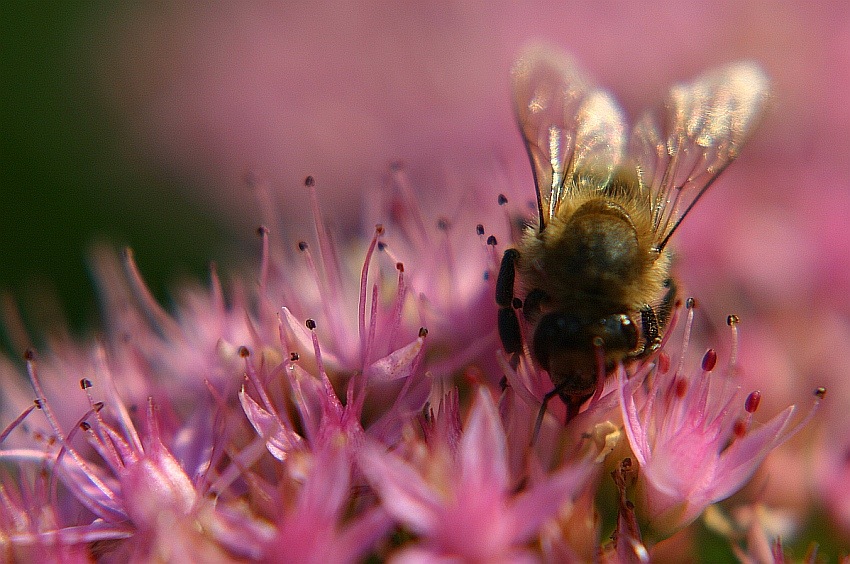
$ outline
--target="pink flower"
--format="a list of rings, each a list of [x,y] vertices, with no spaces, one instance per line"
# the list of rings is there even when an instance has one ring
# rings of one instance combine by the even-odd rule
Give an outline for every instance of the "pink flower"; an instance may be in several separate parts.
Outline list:
[[[421,466],[417,467],[375,445],[367,445],[360,457],[360,466],[370,483],[379,493],[383,507],[421,540],[407,550],[399,557],[405,561],[424,561],[444,558],[487,562],[534,560],[525,545],[537,534],[541,527],[581,493],[593,471],[593,465],[581,463],[566,467],[517,494],[508,471],[505,434],[489,392],[480,389],[455,453],[451,447],[451,434],[441,434],[431,456],[421,460]]]
[[[330,445],[312,458],[307,476],[292,506],[284,509],[277,521],[275,538],[265,546],[267,558],[278,561],[323,564],[351,562],[362,559],[390,529],[392,521],[380,507],[369,508],[352,521],[346,524],[344,519],[351,496],[351,458],[345,450]]]
[[[753,392],[736,408],[740,392],[733,378],[734,361],[724,373],[714,373],[717,357],[712,349],[704,355],[701,371],[686,371],[683,366],[693,312],[690,302],[684,347],[676,369],[669,370],[669,362],[662,368],[647,366],[649,386],[644,388],[640,377],[629,379],[621,366],[618,372],[621,411],[630,446],[640,467],[638,482],[638,515],[643,524],[645,534],[665,538],[695,520],[707,506],[728,497],[743,487],[769,452],[795,434],[814,414],[815,408],[798,424],[790,425],[796,408],[791,405],[764,424],[752,428],[751,421],[761,399],[761,392]]]
[[[638,52],[635,66],[622,66],[622,41],[600,41],[600,27],[586,24],[597,8],[508,8],[501,29],[462,1],[447,12],[369,2],[356,8],[271,6],[176,9],[165,19],[143,9],[138,29],[156,30],[159,48],[180,39],[181,51],[142,49],[145,70],[158,80],[139,96],[150,104],[131,110],[164,158],[222,186],[241,186],[245,170],[258,167],[272,179],[249,181],[262,207],[261,258],[255,275],[221,279],[214,267],[208,287],[183,287],[171,313],[154,301],[129,251],[122,258],[100,251],[95,260],[107,320],[104,334],[86,345],[67,337],[49,339],[38,365],[28,360],[35,392],[18,386],[19,366],[2,361],[4,433],[0,433],[0,542],[12,558],[25,559],[359,561],[366,560],[645,560],[661,538],[696,552],[686,527],[708,506],[740,489],[773,448],[787,440],[814,412],[795,425],[791,406],[760,426],[752,422],[761,394],[739,397],[737,387],[758,368],[781,374],[772,402],[798,396],[794,360],[809,354],[807,378],[819,354],[800,351],[800,325],[763,315],[791,292],[799,318],[809,320],[818,345],[842,350],[841,315],[820,315],[834,298],[845,304],[848,275],[837,244],[821,257],[803,252],[841,231],[846,198],[842,173],[817,174],[835,199],[820,232],[806,235],[784,213],[757,214],[767,197],[779,193],[813,215],[822,202],[783,188],[812,186],[811,169],[840,170],[841,159],[819,156],[793,176],[787,170],[809,144],[808,117],[818,101],[836,101],[845,71],[818,87],[810,101],[788,86],[783,64],[807,69],[804,55],[767,61],[779,72],[780,124],[754,143],[746,190],[719,199],[739,227],[723,230],[723,248],[705,260],[710,277],[690,268],[683,278],[719,300],[743,301],[771,322],[759,326],[765,359],[744,350],[727,371],[715,371],[716,354],[709,351],[699,372],[684,369],[685,346],[671,369],[668,340],[658,355],[619,370],[565,429],[563,404],[553,399],[534,438],[540,403],[553,383],[526,355],[515,366],[499,352],[493,282],[501,253],[513,243],[534,196],[519,138],[515,135],[504,76],[518,46],[562,13],[604,84],[637,83],[639,91],[624,90],[627,110],[638,110],[668,82],[642,80],[649,74],[678,79],[704,63],[691,57],[693,28],[675,23],[700,21],[712,59],[750,54],[751,22],[769,23],[772,45],[820,29],[841,31],[831,14],[804,23],[791,16],[775,28],[772,13],[721,0],[710,9],[687,7],[676,17],[640,2],[627,2],[623,12],[604,14],[605,35],[630,43],[664,35],[686,50],[672,53],[668,41]],[[717,246],[715,214],[701,212],[683,228],[683,239]],[[834,518],[844,519],[839,471],[830,480],[819,474],[820,492],[835,499]],[[821,472],[846,470],[845,452],[837,447]],[[835,140],[843,120],[819,119]],[[301,36],[305,23],[339,34]],[[441,45],[436,53],[416,45],[421,36]],[[847,414],[836,408],[833,427],[842,430]],[[14,342],[28,346],[26,333],[13,326]],[[301,234],[300,215],[313,217],[313,227]],[[743,240],[744,258],[734,262],[735,240]],[[843,363],[833,361],[830,376],[843,378]],[[321,175],[319,184],[299,181],[309,171]],[[745,226],[768,237],[747,240]],[[387,158],[405,157],[380,175]],[[812,287],[819,289],[811,312],[807,301]],[[764,252],[779,239],[782,252]],[[834,103],[838,119],[850,114]]]

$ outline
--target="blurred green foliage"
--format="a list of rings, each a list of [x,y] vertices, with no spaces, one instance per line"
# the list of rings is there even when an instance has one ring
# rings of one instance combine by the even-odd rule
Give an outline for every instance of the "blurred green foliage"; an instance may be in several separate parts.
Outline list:
[[[130,159],[119,117],[106,104],[99,89],[95,62],[104,38],[98,28],[121,12],[114,2],[57,1],[13,2],[0,7],[0,218],[0,291],[11,293],[29,318],[26,322],[39,328],[33,313],[46,294],[57,296],[72,328],[79,329],[97,324],[97,301],[86,263],[89,249],[95,241],[133,247],[139,266],[157,296],[167,303],[168,289],[181,274],[204,278],[209,262],[223,246],[225,234],[212,218],[187,202],[180,187],[182,180],[162,170],[154,170],[142,159]]]

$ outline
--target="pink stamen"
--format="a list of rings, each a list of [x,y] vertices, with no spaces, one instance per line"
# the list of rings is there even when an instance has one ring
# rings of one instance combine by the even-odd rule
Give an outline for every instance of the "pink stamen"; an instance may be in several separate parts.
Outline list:
[[[753,414],[758,409],[761,399],[761,391],[752,391],[747,397],[745,401],[745,409],[748,413]]]
[[[379,224],[375,226],[375,231],[367,251],[361,271],[359,303],[358,317],[359,323],[359,333],[361,344],[360,348],[362,357],[361,360],[364,369],[369,359],[364,354],[367,349],[366,316],[366,303],[368,272],[371,259],[378,241],[379,236],[383,234],[384,230],[383,225]]]
[[[8,436],[17,426],[21,424],[28,415],[36,408],[35,404],[25,410],[11,423],[0,433],[0,444],[2,444]]]
[[[371,298],[370,316],[368,336],[366,340],[365,348],[362,354],[363,361],[362,364],[362,369],[364,372],[370,361],[377,328],[377,317],[378,295],[378,285],[374,284],[372,289]]]
[[[216,263],[212,262],[210,265],[210,283],[211,287],[210,291],[211,295],[211,305],[214,311],[218,314],[219,318],[224,318],[226,312],[225,305],[224,295]]]
[[[687,313],[681,350],[679,364],[676,371],[676,375],[682,374],[684,369],[684,363],[687,356],[694,316],[694,311],[696,307],[696,301],[690,296],[686,301],[686,305]]]
[[[120,457],[113,442],[102,436],[100,431],[106,427],[106,425],[101,415],[101,410],[103,406],[103,402],[95,402],[90,391],[93,385],[91,381],[87,379],[81,379],[80,384],[81,388],[85,393],[90,404],[91,412],[94,416],[97,423],[97,428],[92,430],[91,435],[94,439],[97,439],[98,443],[102,445],[104,450],[102,456],[115,467],[121,467]],[[69,433],[69,440],[72,438]]]
[[[317,326],[313,319],[307,319],[305,323],[306,327],[310,330],[314,350],[314,354],[319,374],[325,388],[325,392],[330,397],[337,397],[325,369],[317,336],[315,331]]]
[[[702,370],[705,372],[711,372],[714,368],[716,364],[717,358],[717,352],[713,349],[708,349],[703,357],[702,362]]]
[[[729,371],[731,375],[737,373],[738,363],[739,339],[738,325],[740,322],[740,318],[735,314],[727,316],[727,324],[730,328],[732,333],[732,345],[730,353],[729,366]]]
[[[404,164],[400,162],[392,163],[391,170],[391,177],[395,185],[398,189],[408,212],[412,215],[416,230],[416,235],[418,246],[424,245],[428,240],[428,233],[421,212],[421,207],[404,168]]]
[[[402,262],[396,262],[396,268],[398,273],[397,284],[397,290],[392,312],[391,317],[390,328],[388,332],[386,341],[390,344],[394,342],[399,327],[400,327],[402,315],[402,310],[406,293],[406,288],[404,278],[404,266]]]
[[[239,355],[244,359],[246,376],[253,386],[259,395],[264,409],[275,416],[277,419],[277,414],[271,401],[266,392],[266,390],[250,359],[250,351],[243,346],[239,348]]]
[[[340,303],[336,287],[332,290],[319,273],[311,252],[307,243],[303,241],[298,243],[298,250],[304,255],[308,269],[320,294],[328,295],[328,299],[321,299],[321,304],[322,310],[327,320],[335,326],[341,327],[337,312],[332,308],[332,304],[336,304]]]
[[[335,303],[340,303],[338,293],[334,290],[342,287],[341,278],[339,271],[335,253],[331,244],[330,237],[324,223],[321,213],[315,186],[315,180],[311,175],[305,178],[305,186],[308,187],[310,194],[312,211],[314,218],[314,224],[316,229],[322,263],[325,272],[332,292],[330,296]]]
[[[140,308],[154,328],[164,337],[178,342],[182,336],[182,331],[180,327],[162,307],[155,298],[142,277],[134,258],[133,251],[129,248],[124,248],[123,253],[125,273],[134,295],[139,302]]]
[[[269,239],[269,232],[267,226],[260,226],[257,230],[258,235],[262,238],[262,242],[261,261],[259,283],[259,296],[263,299],[267,298],[268,278],[270,264]]]

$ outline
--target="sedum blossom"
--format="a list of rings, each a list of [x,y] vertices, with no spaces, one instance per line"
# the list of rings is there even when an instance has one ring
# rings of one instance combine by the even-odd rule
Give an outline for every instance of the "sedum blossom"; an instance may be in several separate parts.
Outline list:
[[[418,537],[418,541],[398,557],[403,561],[432,561],[441,559],[484,562],[533,561],[533,555],[525,547],[547,521],[553,518],[585,489],[594,467],[579,460],[516,494],[508,468],[506,438],[494,403],[488,391],[479,388],[466,426],[454,450],[452,434],[440,431],[429,437],[438,444],[429,444],[431,455],[419,460],[419,468],[396,455],[386,453],[380,448],[370,444],[361,454],[360,465],[369,482],[378,492],[387,511]],[[452,418],[453,414],[442,412],[442,416]]]
[[[54,332],[35,355],[23,326],[7,315],[7,327],[24,362],[0,361],[4,387],[0,444],[0,549],[7,560],[124,561],[275,561],[327,562],[456,560],[477,561],[642,561],[653,556],[653,542],[676,534],[708,506],[741,488],[768,453],[803,425],[791,425],[792,407],[758,427],[751,420],[759,399],[752,394],[739,410],[734,371],[714,374],[715,356],[707,355],[701,374],[670,368],[667,352],[618,370],[565,428],[557,398],[542,412],[539,406],[552,381],[527,355],[514,364],[499,350],[493,294],[499,255],[511,242],[524,202],[507,190],[472,210],[460,204],[471,188],[447,181],[455,212],[443,215],[441,202],[425,203],[400,165],[393,165],[367,213],[368,229],[344,241],[324,224],[312,179],[305,182],[316,228],[315,237],[287,239],[273,228],[280,223],[263,182],[252,183],[266,207],[266,227],[258,229],[262,250],[256,276],[224,282],[213,268],[208,289],[184,288],[172,313],[154,301],[131,255],[98,251],[95,259],[106,319],[105,331],[91,342],[80,342]],[[484,189],[491,190],[500,176],[491,174]]]
[[[683,366],[693,315],[693,300],[689,300],[684,348],[674,370],[668,361],[643,370],[653,370],[647,386],[640,377],[629,379],[622,366],[618,371],[620,409],[629,443],[640,470],[636,485],[638,513],[645,533],[659,539],[666,538],[695,520],[710,505],[727,498],[745,485],[768,454],[798,431],[816,413],[814,408],[798,424],[791,424],[797,407],[790,406],[762,425],[755,426],[752,421],[761,399],[761,392],[752,392],[742,401],[734,377],[734,358],[725,372],[715,373],[717,354],[710,348],[703,358],[700,370],[688,371]],[[820,388],[816,393],[815,408],[825,392]],[[729,323],[734,329],[737,319],[730,315]]]

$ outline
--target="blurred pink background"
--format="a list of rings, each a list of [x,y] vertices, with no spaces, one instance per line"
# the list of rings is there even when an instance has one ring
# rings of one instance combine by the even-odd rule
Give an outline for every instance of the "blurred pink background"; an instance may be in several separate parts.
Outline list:
[[[104,89],[126,120],[129,142],[151,165],[184,174],[199,203],[239,234],[260,221],[257,205],[244,180],[247,171],[256,171],[277,190],[294,233],[309,229],[309,206],[301,184],[307,173],[316,176],[325,212],[343,228],[359,228],[357,211],[391,160],[404,159],[420,189],[439,190],[441,174],[486,175],[499,163],[533,188],[525,154],[512,115],[507,73],[518,49],[529,40],[546,40],[571,51],[600,85],[613,91],[631,119],[663,96],[672,82],[688,79],[713,66],[741,58],[759,60],[775,83],[769,113],[741,156],[704,199],[678,236],[679,270],[687,292],[704,304],[701,323],[717,330],[707,341],[728,349],[729,336],[722,321],[729,312],[741,315],[743,387],[763,390],[762,410],[771,415],[790,403],[807,404],[815,384],[830,388],[819,425],[811,434],[835,457],[825,456],[817,486],[827,501],[850,507],[850,498],[826,493],[840,472],[850,473],[842,452],[850,453],[850,379],[847,356],[850,340],[850,140],[850,6],[845,2],[712,2],[654,3],[630,2],[504,2],[398,3],[394,2],[228,3],[133,7],[106,26],[109,50],[98,54]],[[811,486],[796,478],[797,490],[790,488],[783,473],[801,467],[778,455],[770,469],[773,487],[802,492]],[[787,456],[812,458],[792,449]]]

